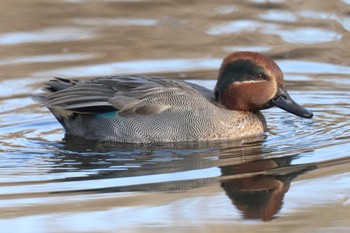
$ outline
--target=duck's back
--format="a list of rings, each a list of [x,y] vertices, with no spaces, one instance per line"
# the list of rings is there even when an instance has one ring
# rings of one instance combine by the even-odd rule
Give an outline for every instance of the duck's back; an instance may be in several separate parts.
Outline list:
[[[37,101],[49,108],[58,120],[66,128],[67,133],[92,139],[136,143],[190,141],[198,141],[244,137],[263,132],[265,125],[261,114],[257,114],[232,111],[216,105],[212,91],[198,85],[179,80],[170,80],[157,77],[133,76],[115,76],[81,81],[74,81],[58,78],[46,83],[46,93],[33,96]]]

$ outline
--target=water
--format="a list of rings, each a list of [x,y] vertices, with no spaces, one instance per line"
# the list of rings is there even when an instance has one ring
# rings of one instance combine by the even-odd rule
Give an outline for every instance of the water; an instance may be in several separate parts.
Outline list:
[[[345,0],[323,1],[191,1],[124,1],[106,0],[102,1],[76,0],[55,1],[41,0],[16,0],[1,2],[0,46],[0,232],[233,232],[324,232],[349,232],[350,194],[350,75],[349,58],[350,2]],[[264,110],[269,130],[259,138],[217,143],[185,144],[163,144],[147,147],[92,142],[66,136],[61,127],[47,109],[41,108],[30,99],[30,94],[38,92],[44,82],[54,76],[83,78],[102,75],[139,73],[160,74],[175,78],[185,79],[212,88],[215,84],[216,70],[224,56],[236,50],[248,50],[266,53],[275,59],[284,72],[288,90],[295,100],[315,113],[312,120],[299,118],[278,109]]]

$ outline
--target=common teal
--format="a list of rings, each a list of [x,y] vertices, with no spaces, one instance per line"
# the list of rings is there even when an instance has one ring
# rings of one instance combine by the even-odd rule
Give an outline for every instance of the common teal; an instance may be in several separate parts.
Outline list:
[[[218,73],[218,80],[214,91],[192,83],[180,80],[173,80],[152,76],[120,76],[102,77],[80,81],[57,78],[46,83],[45,93],[32,96],[36,101],[48,108],[63,126],[68,134],[104,141],[112,141],[134,143],[204,141],[216,140],[237,139],[262,134],[266,129],[266,122],[260,110],[276,106],[303,118],[312,118],[313,114],[293,101],[286,91],[282,72],[276,63],[270,58],[259,53],[249,52],[236,52],[227,56],[223,61]]]

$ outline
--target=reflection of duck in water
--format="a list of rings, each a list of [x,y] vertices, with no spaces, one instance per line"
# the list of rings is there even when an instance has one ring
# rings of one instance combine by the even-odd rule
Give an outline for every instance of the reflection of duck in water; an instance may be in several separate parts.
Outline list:
[[[312,118],[312,113],[295,103],[288,94],[285,89],[282,71],[273,60],[259,53],[247,52],[235,52],[225,58],[219,71],[217,84],[214,91],[186,81],[165,79],[157,77],[143,76],[122,76],[104,77],[81,81],[74,81],[58,78],[46,83],[46,93],[33,96],[34,98],[44,106],[48,107],[69,134],[91,139],[135,143],[202,141],[236,139],[262,134],[266,128],[265,120],[260,110],[276,106],[301,117]]]
[[[256,218],[264,220],[269,220],[273,218],[281,207],[284,195],[288,191],[291,181],[301,173],[313,167],[313,165],[290,165],[294,156],[266,159],[261,156],[261,141],[250,142],[248,145],[237,142],[207,145],[188,146],[185,150],[183,144],[158,147],[132,147],[131,143],[129,148],[122,144],[119,148],[116,143],[110,144],[90,142],[86,145],[87,140],[67,137],[63,150],[56,157],[70,162],[66,167],[77,171],[84,170],[89,172],[90,176],[68,178],[65,180],[76,180],[113,179],[111,186],[103,188],[90,190],[78,190],[101,193],[108,192],[124,192],[183,191],[211,185],[215,185],[219,182],[234,205],[241,211],[246,219]],[[205,177],[207,169],[220,167],[221,176],[213,177]],[[132,185],[124,181],[119,184],[118,178],[126,178],[131,181]],[[188,172],[194,172],[198,178],[188,178]],[[58,170],[62,172],[64,166]],[[87,148],[90,152],[84,152]],[[61,167],[65,164],[61,162]],[[92,171],[101,171],[96,173]]]
[[[258,160],[249,162],[238,165],[221,167],[222,175],[221,187],[225,190],[226,194],[231,200],[234,205],[241,211],[245,219],[261,219],[265,221],[273,219],[282,206],[284,196],[290,186],[291,181],[299,175],[304,172],[315,167],[315,166],[307,164],[303,165],[291,165],[292,157],[283,157],[274,159]],[[233,179],[230,179],[230,175],[234,177]]]

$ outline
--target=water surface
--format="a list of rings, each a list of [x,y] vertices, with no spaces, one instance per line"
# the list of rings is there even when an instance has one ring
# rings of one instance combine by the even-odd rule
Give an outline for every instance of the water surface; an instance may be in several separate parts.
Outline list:
[[[120,1],[108,0],[100,1],[78,0],[53,1],[43,0],[16,0],[1,2],[0,48],[0,232],[233,232],[316,232],[350,232],[350,198],[350,75],[349,58],[350,2],[345,0],[325,1],[198,1]],[[287,88],[296,101],[314,112],[314,119],[302,119],[277,109],[264,110],[269,130],[262,136],[243,140],[212,143],[184,143],[143,146],[94,142],[68,136],[48,110],[31,101],[30,94],[39,92],[43,82],[55,76],[80,79],[113,74],[154,74],[188,80],[210,88],[214,88],[217,70],[223,57],[238,49],[262,52],[275,59],[285,74]]]

